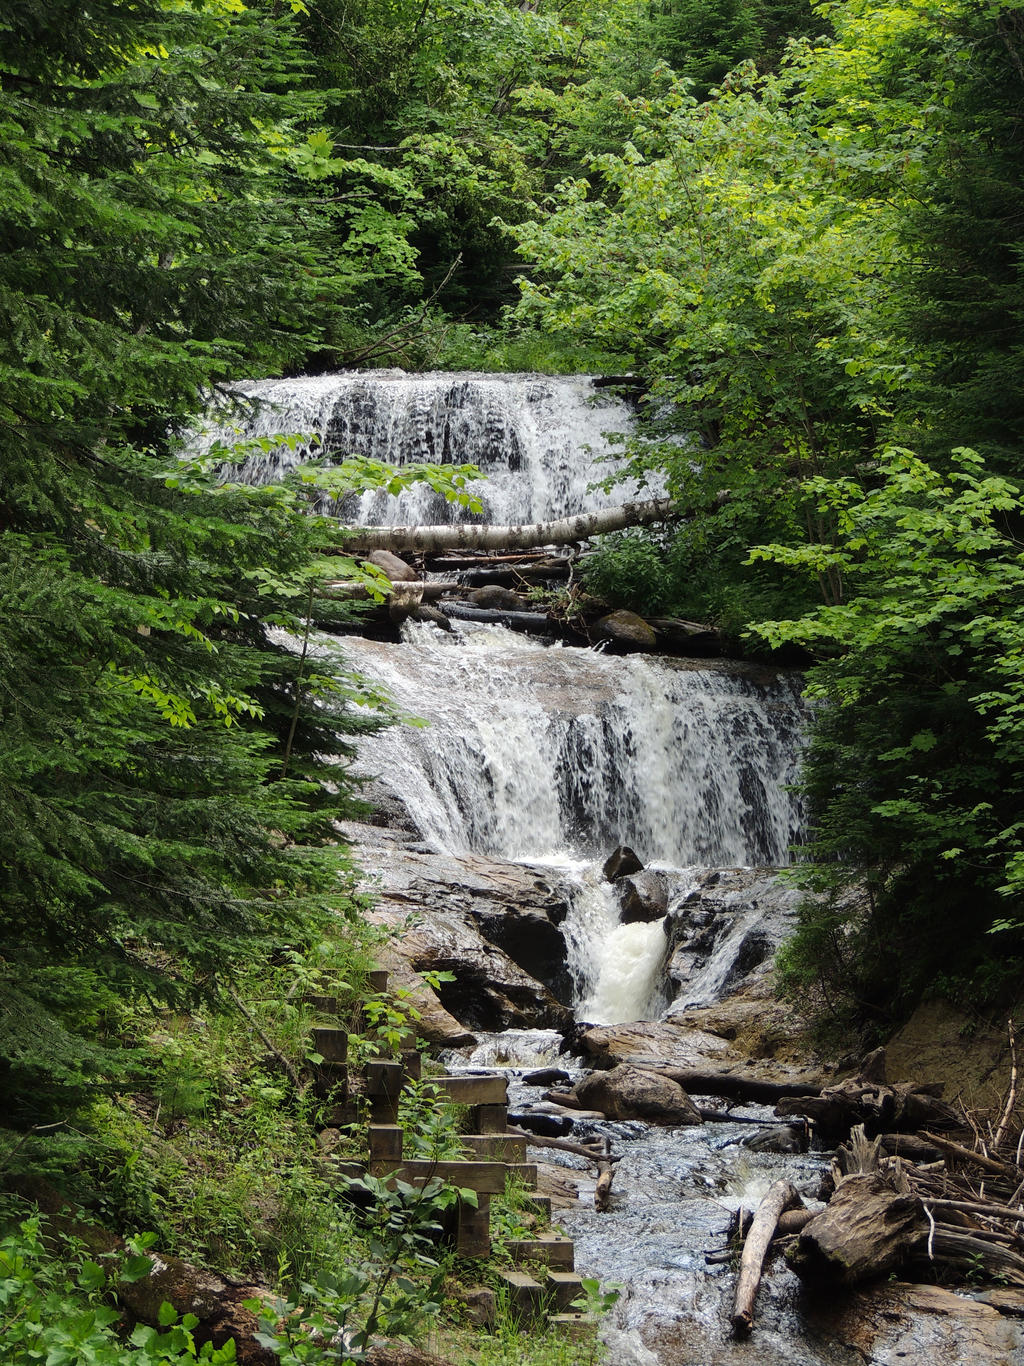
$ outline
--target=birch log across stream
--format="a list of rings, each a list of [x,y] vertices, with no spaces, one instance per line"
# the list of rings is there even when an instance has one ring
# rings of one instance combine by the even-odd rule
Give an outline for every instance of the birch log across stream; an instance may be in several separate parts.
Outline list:
[[[428,720],[426,727],[397,726],[362,743],[356,761],[379,805],[378,825],[348,827],[376,899],[375,918],[397,930],[388,964],[415,986],[417,968],[452,967],[439,1002],[422,992],[426,1031],[454,1045],[447,1068],[507,1067],[513,1113],[530,1127],[572,1128],[568,1148],[535,1148],[532,1160],[559,1163],[551,1188],[574,1197],[556,1216],[576,1243],[577,1267],[625,1289],[604,1330],[614,1366],[732,1366],[756,1356],[760,1366],[879,1366],[926,1358],[932,1363],[1023,1361],[1020,1330],[992,1309],[934,1290],[908,1299],[889,1287],[822,1306],[805,1303],[799,1279],[777,1259],[767,1264],[751,1343],[735,1340],[730,1325],[735,1273],[720,1257],[732,1217],[774,1187],[816,1208],[823,1156],[752,1141],[758,1124],[783,1132],[771,1110],[750,1100],[704,1099],[720,1122],[662,1126],[563,1109],[522,1080],[531,1066],[553,1065],[577,1082],[588,1065],[627,1060],[654,1076],[729,1076],[806,1095],[826,1078],[793,1044],[793,1021],[770,995],[771,958],[792,921],[796,893],[777,878],[801,832],[802,810],[790,787],[797,777],[805,711],[797,675],[729,662],[611,656],[525,637],[470,621],[456,621],[447,635],[429,624],[409,623],[400,642],[317,638],[311,646],[387,686],[403,714]],[[313,432],[326,458],[357,453],[401,465],[420,460],[479,464],[487,476],[482,520],[507,526],[589,517],[661,490],[594,488],[610,471],[633,420],[630,406],[581,377],[424,375],[378,372],[242,385],[256,413],[232,420],[245,436]],[[428,490],[410,489],[395,501],[373,493],[330,511],[362,526],[445,525],[480,522]],[[309,448],[284,446],[248,460],[244,477],[267,482],[308,457]],[[609,1142],[619,1160],[594,1209],[594,1154]],[[616,845],[633,850],[636,870],[611,880],[603,864]],[[745,1325],[752,1297],[736,1308]]]

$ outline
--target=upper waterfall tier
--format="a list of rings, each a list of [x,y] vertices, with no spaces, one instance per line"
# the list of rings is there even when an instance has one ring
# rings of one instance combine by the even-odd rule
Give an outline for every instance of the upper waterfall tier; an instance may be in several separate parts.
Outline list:
[[[338,458],[356,454],[398,466],[420,463],[477,464],[487,477],[472,488],[484,505],[483,513],[475,516],[421,485],[395,498],[378,492],[347,500],[341,511],[346,520],[363,525],[416,524],[473,520],[509,524],[538,521],[592,511],[628,500],[639,492],[635,484],[620,484],[612,495],[588,488],[621,463],[621,444],[613,438],[630,432],[630,406],[594,386],[590,378],[456,373],[412,374],[381,370],[238,384],[235,392],[254,405],[250,411],[224,412],[221,425],[207,427],[204,441],[249,440],[295,433],[318,440],[249,455],[239,476],[245,483],[273,482],[314,455]]]

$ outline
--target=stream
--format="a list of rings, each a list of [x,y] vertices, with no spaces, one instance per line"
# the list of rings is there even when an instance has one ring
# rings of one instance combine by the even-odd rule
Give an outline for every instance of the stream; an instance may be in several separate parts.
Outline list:
[[[510,948],[509,979],[526,963],[582,1024],[629,1031],[638,1052],[657,1057],[666,1030],[703,1058],[730,1049],[729,1030],[708,1025],[708,1013],[739,992],[750,1016],[767,1015],[771,958],[793,922],[795,895],[777,876],[801,833],[802,809],[789,787],[797,777],[806,714],[798,675],[724,661],[607,655],[462,621],[449,634],[428,623],[406,623],[399,643],[349,637],[318,642],[316,648],[386,686],[401,711],[430,725],[400,726],[362,742],[357,765],[400,833],[367,844],[363,858],[388,888],[391,862],[405,868],[398,904],[420,895],[425,922],[457,921],[453,889],[517,871],[559,907],[560,961],[535,964]],[[754,1340],[736,1343],[727,1331],[735,1269],[704,1258],[724,1245],[730,1215],[741,1203],[749,1208],[784,1173],[812,1202],[826,1158],[821,1154],[769,1154],[745,1145],[770,1110],[734,1107],[728,1121],[672,1130],[637,1122],[577,1122],[574,1135],[608,1134],[620,1154],[611,1213],[593,1210],[593,1174],[582,1159],[544,1149],[532,1156],[561,1166],[581,1197],[555,1216],[576,1244],[577,1269],[623,1290],[602,1331],[614,1366],[724,1366],[756,1359],[759,1366],[859,1366],[921,1360],[954,1363],[978,1359],[957,1324],[935,1329],[896,1302],[878,1311],[857,1297],[841,1306],[807,1306],[795,1276],[776,1258],[761,1290]],[[421,460],[478,464],[488,477],[477,518],[418,488],[390,500],[377,493],[324,509],[367,524],[480,520],[509,523],[558,517],[624,501],[636,488],[594,489],[616,465],[619,441],[633,421],[629,406],[581,377],[416,375],[385,371],[241,385],[256,414],[227,418],[244,438],[302,432],[327,456],[356,453],[402,465]],[[554,1062],[576,1076],[581,1066],[538,1016],[511,1030],[480,1028],[482,1016],[469,1022],[478,1044],[444,1056],[449,1068],[507,1067],[513,1108],[539,1104],[539,1093],[520,1080],[530,1068]],[[620,886],[601,876],[602,863],[617,845],[634,850],[662,906],[656,918],[621,924]],[[244,478],[269,482],[309,455],[310,444],[250,456]],[[1019,1334],[988,1361],[1021,1362]],[[212,423],[203,440],[225,434]]]

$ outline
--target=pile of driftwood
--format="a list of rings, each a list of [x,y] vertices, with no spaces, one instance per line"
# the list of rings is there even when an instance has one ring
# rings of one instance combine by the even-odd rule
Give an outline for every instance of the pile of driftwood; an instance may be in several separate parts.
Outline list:
[[[1019,1110],[1015,1038],[1011,1027],[1012,1078],[1000,1110],[989,1116],[943,1104],[934,1087],[890,1086],[884,1080],[884,1054],[871,1055],[858,1078],[811,1098],[780,1100],[776,1113],[805,1115],[829,1133],[839,1126],[839,1113],[849,1122],[849,1139],[837,1148],[820,1196],[828,1202],[818,1213],[804,1208],[800,1195],[788,1181],[775,1182],[748,1223],[741,1216],[739,1232],[745,1234],[732,1318],[737,1335],[749,1334],[764,1261],[772,1245],[782,1248],[790,1265],[809,1286],[851,1286],[901,1270],[932,1280],[988,1282],[1024,1289],[1024,1124]]]

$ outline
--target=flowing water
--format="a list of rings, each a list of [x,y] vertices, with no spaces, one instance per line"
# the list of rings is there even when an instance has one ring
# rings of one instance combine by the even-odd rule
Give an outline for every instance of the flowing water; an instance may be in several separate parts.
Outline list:
[[[562,927],[578,1018],[600,1024],[651,1018],[714,1002],[773,952],[792,917],[793,895],[769,871],[786,862],[801,825],[800,805],[786,787],[796,778],[804,714],[797,677],[730,664],[600,654],[458,623],[450,636],[427,625],[409,626],[400,645],[353,639],[322,647],[388,688],[401,710],[430,724],[397,727],[364,743],[359,762],[378,792],[403,805],[424,846],[457,857],[472,854],[526,861],[558,880],[570,910]],[[637,1123],[598,1126],[625,1156],[617,1171],[613,1214],[594,1213],[585,1170],[577,1171],[582,1200],[559,1218],[576,1242],[578,1267],[626,1288],[605,1332],[615,1366],[727,1366],[756,1357],[760,1366],[837,1366],[902,1359],[906,1352],[868,1356],[817,1330],[800,1305],[797,1281],[783,1266],[775,1269],[760,1308],[756,1342],[739,1345],[725,1333],[730,1268],[705,1264],[704,1253],[722,1246],[731,1209],[752,1202],[782,1170],[811,1194],[820,1158],[767,1156],[744,1147],[748,1119],[766,1118],[767,1112],[741,1111],[734,1122],[668,1131]],[[236,432],[211,424],[200,443],[300,432],[316,440],[289,444],[269,441],[246,461],[242,477],[257,482],[274,479],[313,453],[337,459],[353,453],[394,463],[474,461],[485,471],[484,518],[501,522],[544,520],[625,500],[633,489],[594,490],[632,422],[630,409],[579,378],[378,373],[252,383],[239,391],[256,410],[230,417]],[[667,917],[622,926],[617,892],[599,873],[604,856],[626,844],[663,880]],[[564,1058],[556,1032],[531,1029],[482,1038],[476,1050],[450,1065],[509,1068],[516,1100],[528,1096],[517,1079],[523,1069]],[[370,494],[340,509],[348,519],[370,523],[437,522],[471,517],[428,491],[409,490],[396,501]],[[566,1168],[587,1166],[566,1154],[557,1155]]]
[[[629,408],[613,396],[598,392],[585,377],[551,378],[533,375],[409,374],[399,371],[375,371],[255,382],[235,387],[235,407],[225,402],[198,441],[200,451],[214,442],[264,442],[270,447],[248,452],[238,476],[242,482],[269,483],[313,457],[335,461],[352,454],[402,467],[426,462],[447,465],[477,464],[486,474],[486,484],[475,484],[484,512],[472,515],[422,484],[395,497],[377,491],[349,499],[341,510],[346,520],[365,525],[484,521],[506,524],[544,520],[615,505],[636,494],[637,486],[630,483],[611,494],[592,486],[612,472],[623,437],[633,425]],[[274,442],[279,433],[301,437],[298,441]]]

